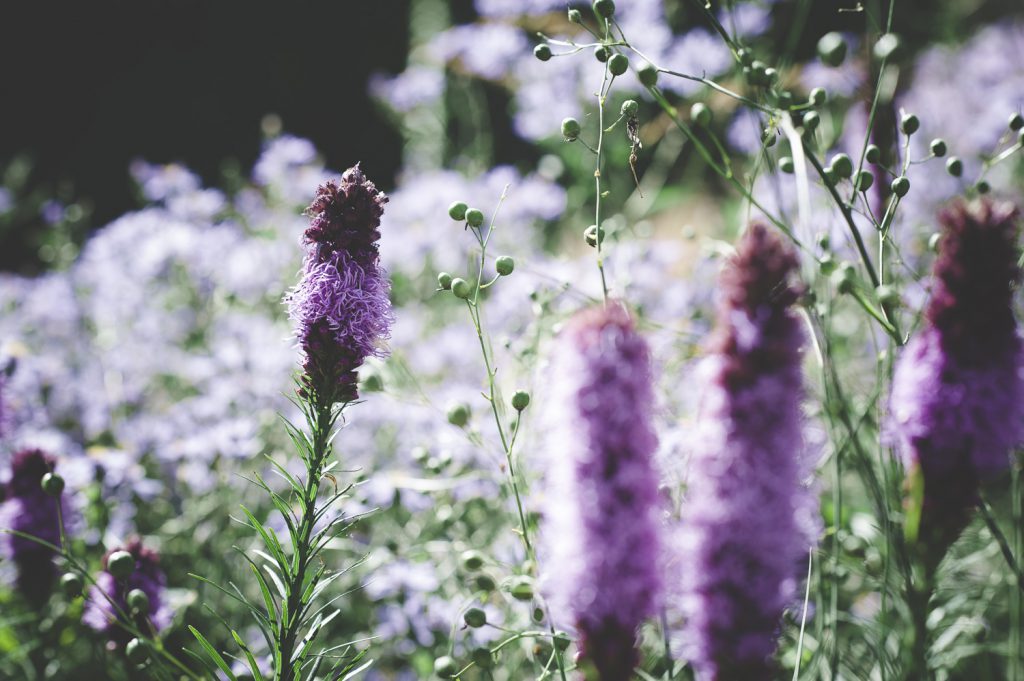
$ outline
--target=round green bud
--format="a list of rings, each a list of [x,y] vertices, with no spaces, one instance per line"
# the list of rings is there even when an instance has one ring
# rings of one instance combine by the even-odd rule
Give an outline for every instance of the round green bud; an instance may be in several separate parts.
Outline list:
[[[515,600],[526,601],[532,600],[534,596],[533,580],[525,575],[514,578],[509,588],[509,592]]]
[[[658,70],[654,65],[647,63],[638,68],[638,77],[642,85],[649,88],[656,86],[658,79]]]
[[[764,70],[764,77],[766,81],[764,84],[767,86],[772,84],[776,81],[778,77],[778,70],[772,67],[769,67]]]
[[[930,142],[930,152],[936,157],[940,158],[945,156],[948,150],[946,142],[940,138],[936,138]]]
[[[837,32],[829,32],[820,39],[817,45],[817,52],[822,62],[833,67],[837,67],[842,64],[846,57],[848,48],[845,40],[841,34]]]
[[[869,144],[866,150],[865,157],[866,161],[873,164],[877,164],[881,159],[881,150],[876,144]]]
[[[498,274],[502,276],[508,276],[514,271],[515,265],[514,259],[510,256],[501,256],[496,259],[495,267]]]
[[[755,60],[749,68],[751,70],[744,72],[747,77],[748,82],[752,85],[759,86],[766,86],[770,85],[770,79],[767,74],[768,65],[761,61]]]
[[[1015,113],[1010,116],[1008,122],[1008,126],[1011,131],[1018,131],[1024,128],[1024,116],[1020,113]]]
[[[437,676],[444,679],[450,679],[455,677],[459,670],[454,660],[449,656],[442,656],[435,659],[434,664],[434,671]]]
[[[790,174],[794,173],[795,169],[794,161],[792,157],[786,156],[779,159],[779,169],[785,173]]]
[[[946,163],[946,170],[948,174],[954,177],[960,177],[963,172],[963,163],[957,156],[951,156]]]
[[[599,17],[607,19],[613,16],[615,12],[615,3],[611,0],[594,0],[593,5],[593,11]]]
[[[876,288],[876,295],[880,303],[886,307],[897,306],[900,302],[900,297],[896,289],[889,285],[881,285]]]
[[[453,278],[451,274],[447,272],[440,272],[437,276],[438,287],[442,290],[450,290],[452,284]]]
[[[584,237],[586,244],[592,247],[597,247],[599,240],[602,245],[605,234],[603,229],[599,230],[596,225],[590,225],[584,232]]]
[[[472,295],[472,286],[465,280],[461,278],[454,278],[451,282],[451,289],[453,294],[458,298],[466,300]]]
[[[839,178],[832,166],[828,165],[823,169],[825,173],[823,173],[825,182],[829,184],[834,185],[838,182]]]
[[[539,623],[544,622],[546,616],[544,610],[540,607],[534,607],[532,614],[532,618],[534,622]]]
[[[876,58],[880,60],[896,59],[900,57],[901,40],[894,34],[888,33],[881,36],[875,44],[873,51]]]
[[[855,183],[855,187],[857,191],[864,192],[868,191],[873,186],[874,180],[874,176],[870,171],[862,170],[857,176]]]
[[[896,196],[901,198],[909,192],[910,188],[910,180],[905,176],[900,176],[893,180],[890,186],[891,190]]]
[[[149,657],[149,653],[146,644],[137,638],[132,638],[127,644],[125,648],[125,653],[128,660],[133,664],[140,665],[144,663]]]
[[[446,416],[449,423],[458,427],[465,427],[469,421],[471,413],[470,407],[462,402],[449,406]]]
[[[494,664],[494,656],[488,648],[484,647],[476,647],[471,653],[471,658],[475,665],[483,669],[490,669]]]
[[[134,558],[130,553],[120,550],[112,553],[109,557],[107,563],[107,571],[113,576],[118,579],[125,579],[135,571],[136,563]]]
[[[467,550],[461,554],[460,559],[463,568],[469,571],[475,571],[480,569],[484,563],[484,558],[483,554],[475,550]]]
[[[140,589],[133,589],[127,593],[126,600],[127,604],[132,612],[140,615],[144,615],[148,614],[150,607],[150,600],[146,593]]]
[[[413,460],[421,464],[427,461],[430,457],[430,452],[427,448],[420,446],[412,448],[411,455]]]
[[[773,147],[777,142],[777,133],[774,129],[770,128],[766,128],[763,132],[762,137],[762,142],[766,148]]]
[[[533,53],[537,59],[543,62],[549,61],[552,57],[552,51],[549,45],[545,44],[540,44],[535,47]]]
[[[812,89],[809,95],[808,102],[815,106],[823,106],[827,101],[828,97],[827,92],[824,88],[818,87]]]
[[[474,628],[479,628],[484,626],[487,622],[487,617],[485,611],[477,607],[472,607],[465,611],[463,618],[467,626]]]
[[[611,55],[611,52],[609,48],[603,45],[598,45],[600,46],[595,47],[594,54],[595,58],[600,62],[605,64]]]
[[[474,577],[474,585],[477,590],[485,592],[491,592],[496,589],[497,585],[493,577],[485,573],[481,573]]]
[[[568,141],[575,141],[579,136],[581,132],[581,126],[578,120],[571,117],[563,119],[561,126],[561,132],[564,139]]]
[[[817,129],[821,122],[820,115],[816,112],[812,111],[804,114],[802,121],[802,125],[805,130],[811,132]]]
[[[59,583],[62,591],[69,598],[75,598],[81,595],[84,587],[82,579],[76,574],[72,573],[65,573],[61,578]]]
[[[619,76],[623,74],[628,70],[629,62],[628,58],[625,54],[617,53],[610,57],[608,64],[609,71],[615,76]]]
[[[582,16],[581,12],[577,9],[569,9],[567,13],[567,17],[569,22],[577,24],[582,24]]]
[[[624,116],[634,116],[638,113],[639,105],[637,101],[632,99],[627,99],[622,103],[620,110],[620,114]]]
[[[823,275],[828,276],[835,272],[837,266],[835,261],[831,254],[826,253],[819,259],[819,270]]]
[[[517,390],[513,395],[511,399],[511,403],[514,409],[521,412],[527,408],[530,402],[530,395],[527,391],[521,390]]]
[[[844,179],[852,177],[854,170],[853,164],[851,158],[845,153],[835,154],[831,160],[831,166],[837,177]]]
[[[839,292],[843,294],[849,293],[853,291],[856,278],[856,271],[852,264],[848,263],[844,263],[839,269],[834,272],[833,279]]]
[[[449,206],[448,213],[451,218],[456,221],[461,221],[465,220],[468,207],[466,203],[461,201],[455,201]]]
[[[691,121],[701,127],[707,127],[712,122],[712,112],[704,103],[698,102],[692,105],[690,112]]]
[[[553,636],[553,642],[554,646],[558,651],[563,652],[569,647],[571,640],[568,634],[563,631],[556,631]]]
[[[46,494],[52,497],[57,497],[61,495],[65,486],[64,478],[54,473],[46,473],[41,480],[41,487]]]
[[[1023,129],[1019,131],[1018,132],[1018,141],[1017,143],[1023,147],[1024,147],[1024,129]]]
[[[831,241],[829,233],[822,232],[816,236],[816,242],[819,248],[826,251],[830,249]]]
[[[483,212],[475,208],[468,208],[465,214],[465,219],[469,226],[474,227],[480,227],[484,221],[484,216]]]
[[[902,115],[900,123],[900,130],[906,135],[913,135],[920,127],[920,121],[916,115],[910,113]]]
[[[984,180],[979,180],[975,187],[979,194],[986,194],[990,192],[991,188],[990,184]]]
[[[928,249],[933,252],[937,252],[941,238],[941,233],[935,232],[929,236],[927,244]]]
[[[742,65],[749,67],[754,62],[754,57],[751,51],[745,48],[741,48],[737,51],[736,55]]]

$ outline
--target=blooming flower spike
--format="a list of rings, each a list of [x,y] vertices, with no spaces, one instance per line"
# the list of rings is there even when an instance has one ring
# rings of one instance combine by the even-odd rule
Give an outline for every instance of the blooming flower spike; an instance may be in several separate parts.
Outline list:
[[[55,463],[52,457],[38,449],[26,449],[15,454],[12,461],[11,477],[7,484],[0,527],[7,527],[51,544],[60,545],[57,503],[61,503],[59,493],[55,497],[48,494],[42,487],[43,477],[53,472]],[[22,597],[37,606],[43,603],[52,591],[57,572],[53,550],[24,537],[8,534],[5,538],[7,555],[17,570],[17,588]]]

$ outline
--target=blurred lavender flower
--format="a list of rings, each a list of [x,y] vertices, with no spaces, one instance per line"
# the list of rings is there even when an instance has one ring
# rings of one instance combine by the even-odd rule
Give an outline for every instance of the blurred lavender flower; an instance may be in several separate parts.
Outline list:
[[[304,236],[308,249],[301,282],[287,297],[290,316],[297,326],[297,336],[304,355],[305,387],[329,402],[350,401],[357,397],[357,369],[368,356],[382,356],[381,341],[387,338],[391,321],[390,284],[379,263],[378,246],[380,220],[387,198],[356,166],[345,172],[338,184],[332,181],[321,185],[309,210],[311,223]]]
[[[516,58],[527,51],[528,43],[522,30],[515,26],[499,23],[458,25],[435,36],[428,47],[432,55],[446,62],[456,62],[469,73],[489,80],[499,80],[508,74],[515,63]],[[480,49],[485,44],[487,49]]]
[[[927,323],[904,350],[897,365],[891,399],[894,428],[909,477],[923,480],[924,490],[919,534],[934,566],[966,524],[977,493],[977,483],[1009,468],[1009,451],[1024,438],[1022,367],[1022,345],[1013,311],[1013,291],[1021,276],[1017,261],[1017,210],[1010,204],[984,201],[972,204],[957,202],[939,215],[944,229],[934,270],[934,289],[925,314]]]
[[[0,215],[1,215],[11,210],[14,206],[14,198],[12,192],[8,189],[4,187],[0,187]]]
[[[800,556],[806,554],[814,498],[800,485],[803,472],[800,404],[803,394],[801,370],[802,334],[797,317],[791,310],[801,291],[791,280],[799,264],[795,256],[774,232],[755,222],[740,239],[736,254],[721,274],[721,300],[712,353],[702,368],[709,382],[702,407],[700,436],[690,466],[687,496],[682,512],[678,555],[685,619],[684,644],[701,680],[768,679],[777,624],[793,594]]]
[[[46,494],[40,485],[43,476],[54,471],[55,462],[53,458],[39,449],[27,449],[14,454],[11,466],[11,475],[5,489],[5,500],[0,508],[0,526],[26,534],[55,545],[60,545],[58,510],[57,504],[61,502]],[[24,537],[6,535],[6,556],[17,570],[16,585],[21,595],[33,605],[41,605],[50,594],[57,572],[52,550]]]
[[[419,106],[435,102],[444,94],[445,84],[444,69],[422,65],[414,65],[396,76],[391,77],[378,74],[371,78],[369,88],[374,96],[386,102],[399,113],[406,113]]]
[[[546,536],[547,551],[545,589],[557,612],[570,613],[581,634],[583,654],[594,664],[602,681],[627,681],[637,660],[634,647],[637,626],[654,611],[661,587],[660,566],[659,496],[653,458],[657,443],[651,423],[653,404],[651,368],[647,344],[635,330],[629,315],[619,303],[584,311],[573,318],[562,332],[553,362],[553,434],[547,448],[550,466]]]
[[[116,624],[118,616],[111,601],[124,613],[129,613],[126,597],[131,590],[138,589],[145,593],[149,601],[149,617],[136,616],[135,623],[142,631],[148,631],[147,619],[158,632],[164,629],[171,623],[172,613],[165,599],[166,577],[160,565],[158,552],[144,546],[140,539],[132,539],[125,546],[112,549],[103,558],[103,571],[97,576],[97,584],[90,589],[82,619],[92,629],[105,634],[112,640],[124,645],[133,636]],[[118,580],[106,570],[109,556],[117,551],[127,551],[135,560],[135,569],[127,579]]]
[[[564,10],[568,3],[564,0],[475,0],[474,5],[478,14],[483,17],[502,18],[513,18],[524,15],[534,15],[557,10]]]

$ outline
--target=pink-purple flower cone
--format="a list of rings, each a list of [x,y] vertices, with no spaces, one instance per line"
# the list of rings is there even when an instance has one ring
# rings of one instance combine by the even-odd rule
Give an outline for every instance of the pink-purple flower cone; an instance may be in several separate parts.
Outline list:
[[[113,549],[103,557],[103,570],[97,577],[97,585],[90,588],[82,621],[95,630],[106,634],[110,639],[124,645],[133,637],[117,624],[118,614],[111,602],[115,602],[122,613],[131,616],[126,600],[127,594],[134,589],[142,590],[149,599],[149,614],[145,616],[133,616],[134,624],[144,632],[150,631],[149,623],[158,631],[165,629],[171,623],[172,615],[165,598],[166,578],[160,566],[160,559],[155,551],[142,545],[140,539],[133,539],[124,546]],[[106,568],[110,555],[119,550],[128,552],[135,560],[135,569],[125,580],[117,580]]]
[[[794,281],[798,259],[777,235],[761,224],[753,224],[739,241],[736,254],[726,266],[720,280],[722,298],[711,353],[703,368],[708,381],[701,406],[699,438],[690,464],[687,495],[682,513],[678,558],[685,620],[684,645],[701,681],[757,681],[773,678],[772,661],[781,614],[792,603],[800,563],[807,558],[814,499],[802,482],[805,473],[800,405],[804,394],[801,366],[802,331],[792,307],[802,291]]]
[[[304,355],[304,389],[327,403],[352,401],[358,397],[356,371],[366,358],[386,354],[381,345],[388,336],[391,322],[390,283],[379,263],[378,245],[380,220],[387,197],[355,166],[344,173],[340,182],[328,182],[318,188],[317,196],[307,211],[312,220],[304,235],[307,251],[301,282],[288,298],[289,313],[297,328],[296,333]]]
[[[628,681],[637,660],[634,650],[637,628],[655,610],[662,583],[660,575],[661,553],[658,483],[653,457],[658,442],[651,424],[653,405],[649,349],[624,308],[616,302],[577,314],[561,333],[553,360],[552,433],[546,453],[549,464],[545,534],[545,590],[556,616],[571,617],[580,633],[582,654],[596,669],[601,681]]]
[[[918,536],[934,566],[967,523],[976,500],[979,482],[1008,469],[1010,450],[1022,440],[1024,426],[1021,343],[1013,310],[1013,293],[1021,275],[1017,263],[1017,212],[1014,206],[985,200],[971,204],[958,201],[939,215],[944,230],[933,272],[934,282],[923,329],[908,343],[897,363],[891,398],[892,423],[910,481],[924,482]]]

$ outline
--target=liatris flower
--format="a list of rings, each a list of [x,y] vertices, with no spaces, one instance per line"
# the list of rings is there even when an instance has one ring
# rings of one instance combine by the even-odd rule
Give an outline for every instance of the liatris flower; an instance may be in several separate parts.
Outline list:
[[[304,234],[308,249],[301,282],[288,298],[290,316],[297,325],[297,336],[304,355],[304,387],[326,402],[351,401],[357,398],[356,370],[369,355],[382,356],[381,341],[387,338],[391,320],[388,279],[379,264],[378,242],[380,221],[387,198],[356,166],[345,172],[338,184],[332,181],[321,185],[308,211],[312,221]]]
[[[58,500],[44,492],[41,486],[42,477],[54,470],[54,458],[37,449],[26,449],[15,454],[12,461],[11,477],[6,487],[1,526],[29,535],[54,545],[60,545]],[[13,535],[7,535],[7,555],[17,570],[16,584],[20,594],[30,602],[37,605],[45,601],[50,593],[57,574],[54,551],[27,538]]]
[[[97,584],[90,589],[82,620],[90,627],[122,645],[132,638],[131,634],[117,624],[118,614],[111,602],[115,603],[122,613],[131,617],[135,626],[145,633],[150,631],[147,621],[158,631],[167,627],[171,620],[171,612],[165,601],[166,578],[160,566],[159,556],[154,550],[144,547],[139,539],[133,539],[124,546],[109,551],[103,558],[103,571],[97,577]],[[135,568],[126,579],[118,579],[107,569],[110,556],[119,551],[128,552],[135,559]],[[126,598],[133,589],[140,589],[148,599],[148,615],[132,614]]]
[[[563,329],[553,361],[553,431],[549,451],[550,465],[546,538],[547,550],[545,589],[557,613],[571,614],[581,635],[581,650],[597,670],[601,681],[627,681],[636,662],[634,647],[637,626],[654,610],[661,586],[660,569],[659,497],[653,455],[657,442],[651,423],[653,401],[648,347],[622,306],[615,303],[581,312]]]
[[[957,202],[939,215],[944,231],[935,265],[932,296],[925,313],[926,325],[907,345],[896,367],[891,399],[894,429],[910,482],[924,482],[918,535],[932,568],[967,524],[980,481],[1008,468],[1010,449],[1022,440],[1022,346],[1013,312],[1013,290],[1021,275],[1017,263],[1017,212],[1012,205],[983,201],[972,204]]]
[[[804,393],[801,372],[802,335],[799,322],[791,307],[801,294],[799,285],[791,281],[797,267],[797,258],[772,231],[755,222],[740,239],[736,253],[720,275],[721,298],[713,344],[703,369],[709,380],[701,407],[699,439],[691,460],[686,501],[681,515],[679,563],[687,651],[702,681],[771,679],[771,661],[779,619],[792,598],[801,557],[807,553],[813,498],[801,483],[803,472],[800,404]]]

